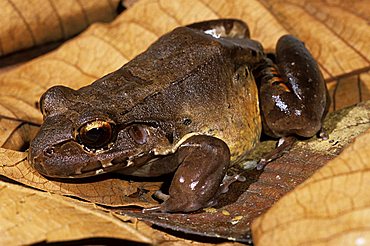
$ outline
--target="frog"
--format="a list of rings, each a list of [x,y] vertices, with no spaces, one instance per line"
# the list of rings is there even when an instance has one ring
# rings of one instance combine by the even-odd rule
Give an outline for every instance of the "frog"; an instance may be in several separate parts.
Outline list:
[[[58,179],[83,178],[114,172],[130,176],[150,178],[172,174],[173,178],[164,201],[150,210],[158,212],[184,213],[196,211],[213,204],[221,189],[229,167],[242,162],[259,141],[263,131],[273,137],[283,138],[295,135],[309,138],[322,129],[322,123],[328,109],[328,98],[327,89],[318,65],[303,43],[292,35],[283,35],[276,45],[276,59],[269,56],[258,41],[251,39],[248,25],[240,19],[217,19],[181,26],[162,36],[143,52],[117,70],[102,77],[91,84],[76,90],[62,85],[57,85],[48,89],[40,98],[40,107],[44,120],[37,135],[30,143],[28,159],[31,166],[44,176]]]

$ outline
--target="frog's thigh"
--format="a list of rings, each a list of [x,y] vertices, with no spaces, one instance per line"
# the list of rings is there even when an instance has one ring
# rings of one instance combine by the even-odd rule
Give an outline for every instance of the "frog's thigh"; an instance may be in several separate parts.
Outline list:
[[[177,211],[185,212],[194,211],[206,206],[217,192],[222,181],[226,173],[230,160],[230,152],[228,147],[225,142],[215,137],[198,135],[190,138],[179,147],[177,154],[180,165],[175,174],[170,187],[169,192],[170,197],[161,206],[162,211],[176,212]]]
[[[264,126],[267,126],[268,134],[273,136],[280,137],[294,134],[304,137],[311,137],[317,133],[321,128],[322,122],[327,110],[328,104],[326,86],[317,63],[301,41],[290,35],[286,35],[279,39],[276,49],[277,66],[281,77],[277,76],[273,65],[267,63],[271,68],[270,73],[262,80],[260,90],[260,100],[264,121]]]

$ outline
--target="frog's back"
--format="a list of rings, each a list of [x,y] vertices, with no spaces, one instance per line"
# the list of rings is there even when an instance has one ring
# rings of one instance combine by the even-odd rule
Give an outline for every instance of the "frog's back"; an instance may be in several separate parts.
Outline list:
[[[97,97],[107,94],[106,100],[112,99],[112,101],[117,98],[121,99],[119,107],[127,111],[139,104],[148,97],[154,94],[159,93],[165,90],[174,83],[179,83],[191,75],[196,69],[210,69],[210,62],[217,60],[216,66],[220,66],[232,59],[233,66],[240,66],[235,61],[242,63],[245,61],[238,61],[238,57],[242,57],[243,49],[234,43],[222,41],[215,38],[200,31],[185,27],[180,27],[163,36],[154,43],[144,52],[136,57],[128,63],[118,70],[96,81],[91,85],[79,89],[82,95],[84,91],[89,95],[93,94]],[[260,59],[255,58],[256,61]]]

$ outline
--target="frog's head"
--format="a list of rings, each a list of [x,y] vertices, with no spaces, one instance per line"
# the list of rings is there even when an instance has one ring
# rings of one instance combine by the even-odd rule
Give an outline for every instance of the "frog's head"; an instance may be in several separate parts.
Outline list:
[[[170,145],[171,141],[162,126],[154,122],[140,121],[118,122],[115,110],[102,107],[104,98],[91,94],[86,98],[77,91],[63,86],[56,86],[51,88],[41,97],[40,104],[41,110],[44,116],[44,122],[37,136],[30,144],[29,161],[33,167],[45,176],[62,178],[69,177],[84,177],[112,171],[130,166],[141,166],[153,157],[156,151],[155,147]]]

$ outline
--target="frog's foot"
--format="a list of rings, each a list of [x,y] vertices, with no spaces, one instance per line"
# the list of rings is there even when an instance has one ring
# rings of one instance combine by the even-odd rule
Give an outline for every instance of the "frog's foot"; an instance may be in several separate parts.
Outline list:
[[[297,139],[293,136],[286,136],[288,137],[283,137],[279,139],[277,146],[274,150],[262,157],[261,159],[257,165],[257,170],[262,170],[268,163],[281,157],[284,153],[288,152],[293,145],[296,141]]]
[[[168,200],[170,196],[169,195],[164,193],[160,190],[159,190],[155,192],[154,195],[155,197],[163,201],[164,201]]]
[[[328,110],[330,102],[330,97],[327,91],[326,85],[317,63],[302,41],[290,35],[284,35],[278,41],[276,48],[276,55],[275,59],[265,58],[260,65],[255,67],[253,71],[256,80],[259,86],[259,98],[263,127],[266,134],[272,137],[277,137],[293,135],[309,138],[317,134],[322,126],[323,120]],[[269,158],[264,159],[263,163],[267,163]]]

